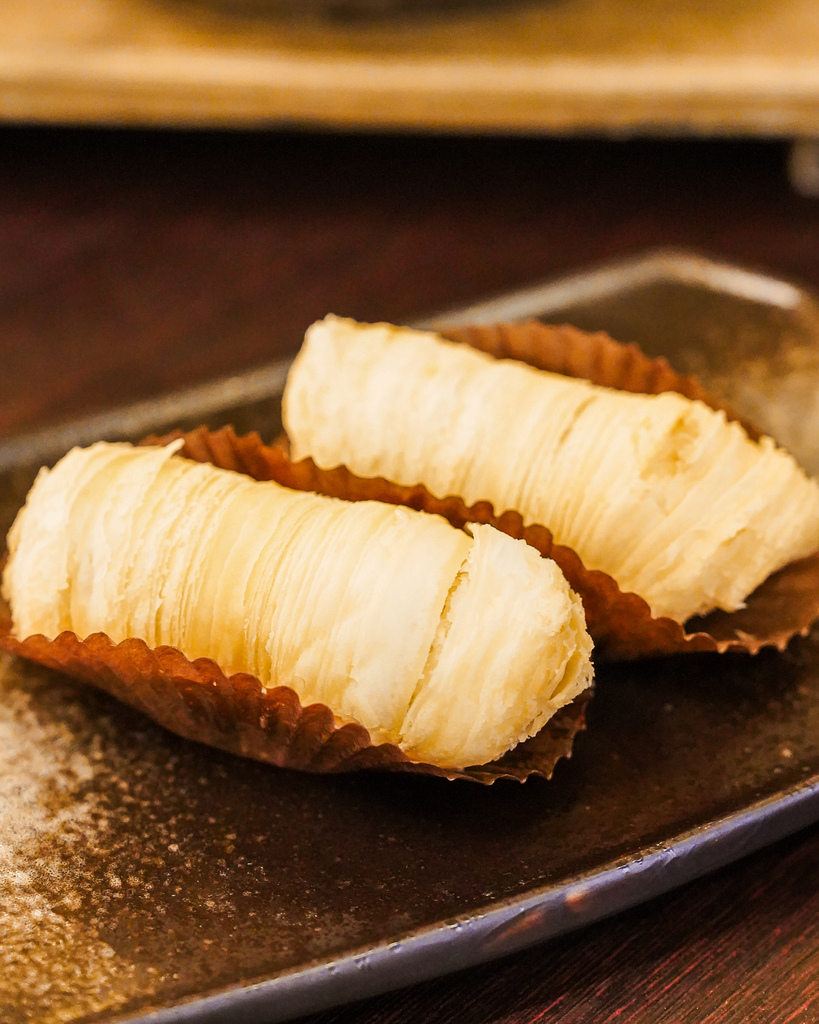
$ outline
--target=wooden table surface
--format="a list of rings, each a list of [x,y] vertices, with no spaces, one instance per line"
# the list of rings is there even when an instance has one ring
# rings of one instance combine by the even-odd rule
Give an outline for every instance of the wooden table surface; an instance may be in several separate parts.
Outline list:
[[[786,185],[784,146],[758,143],[620,142],[252,134],[153,134],[8,128],[1,131],[0,194],[0,435],[14,433],[267,361],[295,349],[308,322],[328,312],[400,321],[658,244],[690,247],[819,288],[819,203],[795,197]],[[492,965],[312,1017],[311,1024],[401,1024],[418,1021],[507,1024],[598,1022],[813,1022],[819,1020],[819,828],[815,828],[622,916]]]

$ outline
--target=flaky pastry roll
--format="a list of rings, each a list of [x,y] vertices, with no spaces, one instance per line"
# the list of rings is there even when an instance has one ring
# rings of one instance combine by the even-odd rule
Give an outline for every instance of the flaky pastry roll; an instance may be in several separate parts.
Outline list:
[[[115,643],[136,636],[153,648],[168,644],[191,658],[210,658],[226,673],[250,673],[266,687],[290,686],[303,702],[327,705],[340,720],[364,724],[375,741],[397,743],[412,759],[447,766],[484,764],[536,732],[557,710],[590,686],[592,668],[582,605],[555,564],[489,526],[475,526],[471,536],[438,517],[372,501],[352,503],[297,491],[175,456],[176,445],[159,448],[102,443],[69,452],[52,470],[42,470],[10,532],[2,592],[10,606],[15,636],[104,633]]]
[[[282,415],[294,461],[308,457],[324,469],[343,464],[360,477],[382,477],[408,487],[420,483],[439,498],[456,494],[468,505],[488,500],[498,514],[508,509],[518,511],[526,524],[546,525],[557,543],[575,550],[587,569],[605,571],[623,590],[645,598],[654,616],[666,616],[680,623],[716,609],[734,611],[774,570],[819,550],[819,487],[767,436],[754,442],[739,423],[728,422],[724,413],[675,393],[634,394],[539,370],[511,359],[500,360],[425,332],[329,317],[311,328],[288,377]]]

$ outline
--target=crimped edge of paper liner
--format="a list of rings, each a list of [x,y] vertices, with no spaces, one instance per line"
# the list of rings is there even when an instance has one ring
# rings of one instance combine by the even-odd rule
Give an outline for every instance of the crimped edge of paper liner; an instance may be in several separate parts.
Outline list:
[[[746,652],[754,654],[768,645],[783,651],[794,634],[805,635],[819,615],[819,554],[790,564],[768,578],[747,600],[746,608],[733,613],[717,612],[687,622],[687,629],[670,618],[653,618],[645,600],[637,595],[621,591],[612,577],[600,571],[587,569],[573,549],[555,544],[551,532],[543,526],[524,526],[520,513],[508,511],[496,516],[489,502],[479,502],[468,508],[460,497],[435,498],[423,485],[405,487],[380,478],[359,478],[342,466],[324,471],[309,459],[295,463],[290,460],[286,438],[266,446],[256,433],[239,436],[229,426],[213,432],[201,427],[187,433],[177,431],[162,438],[148,438],[144,443],[166,443],[181,438],[184,442],[180,455],[300,490],[308,490],[348,500],[377,500],[443,516],[458,528],[472,522],[489,523],[512,537],[521,538],[557,563],[584,604],[587,627],[595,643],[595,659],[624,660],[686,652]]]
[[[594,384],[632,393],[657,394],[672,391],[690,399],[702,401],[713,409],[724,411],[728,419],[738,421],[753,440],[758,440],[763,434],[754,424],[742,417],[729,405],[709,393],[697,377],[676,372],[665,357],[647,357],[636,344],[618,342],[604,332],[586,332],[570,325],[549,325],[532,319],[521,323],[467,326],[439,330],[439,335],[449,340],[468,345],[499,359],[513,359],[543,370],[587,380]]]
[[[435,498],[420,484],[408,488],[380,478],[361,479],[342,466],[322,471],[309,459],[297,464],[289,463],[286,437],[267,449],[251,434],[245,440],[227,432],[216,444],[228,460],[227,448],[234,447],[236,457],[285,484],[353,500],[372,499],[405,505],[444,516],[457,527],[470,522],[490,523],[513,537],[523,538],[545,556],[555,560],[583,601],[597,659],[622,660],[689,652],[744,652],[755,654],[767,646],[783,650],[795,635],[806,635],[819,616],[819,552],[776,571],[748,597],[745,608],[732,613],[716,612],[681,623],[667,617],[652,617],[648,603],[637,594],[621,591],[614,579],[603,571],[587,569],[573,549],[555,543],[546,525],[524,526],[520,514],[510,510],[497,515],[489,502],[481,501],[469,507],[458,497]],[[635,393],[654,394],[672,391],[725,412],[728,419],[738,421],[751,439],[758,440],[762,433],[723,402],[711,396],[696,377],[676,373],[665,358],[648,358],[636,345],[618,343],[603,332],[589,333],[570,326],[554,326],[531,320],[525,323],[471,326],[442,330],[443,338],[469,345],[500,359],[511,358],[548,371],[585,379],[600,385]],[[207,457],[204,434],[187,445],[190,457]]]
[[[591,687],[558,710],[535,736],[517,745],[494,762],[462,768],[446,767],[415,761],[393,743],[374,744],[364,725],[340,722],[329,707],[319,703],[303,706],[296,692],[286,685],[264,689],[257,677],[243,672],[228,676],[209,658],[190,659],[172,646],[149,647],[142,639],[130,638],[116,644],[101,631],[82,640],[67,630],[52,640],[38,634],[20,640],[13,635],[9,605],[0,599],[0,649],[89,683],[141,712],[175,734],[234,754],[281,767],[315,773],[333,774],[367,770],[405,772],[491,784],[502,778],[524,783],[531,775],[550,779],[558,760],[571,757],[575,735],[585,729],[585,711],[592,692]]]
[[[694,617],[682,624],[666,617],[653,618],[647,603],[636,594],[623,592],[608,574],[590,572],[572,551],[580,567],[580,576],[588,577],[593,591],[606,590],[603,606],[607,615],[599,642],[591,625],[590,630],[601,655],[616,659],[701,651],[757,653],[768,646],[782,651],[796,634],[805,636],[819,617],[819,552],[792,563],[772,574],[746,600],[746,607],[732,613],[721,611]],[[740,424],[753,441],[759,440],[763,432],[724,402],[709,393],[697,376],[678,374],[664,357],[648,358],[636,345],[619,343],[603,332],[590,333],[568,325],[547,325],[535,320],[522,323],[457,328],[441,331],[442,336],[485,352],[496,358],[512,358],[544,370],[586,379],[593,383],[634,393],[655,394],[671,391],[702,402]],[[564,568],[561,549],[554,544],[554,557],[574,586],[574,567],[568,559]],[[576,586],[585,602],[593,603],[592,596],[579,578]]]

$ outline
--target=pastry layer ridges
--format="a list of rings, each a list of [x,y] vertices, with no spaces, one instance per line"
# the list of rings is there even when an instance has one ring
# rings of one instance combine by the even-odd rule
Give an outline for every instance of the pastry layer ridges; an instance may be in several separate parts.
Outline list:
[[[362,477],[382,476],[403,485],[422,483],[439,498],[456,493],[469,505],[486,499],[499,514],[508,508],[520,512],[525,522],[546,525],[558,543],[575,549],[587,568],[608,572],[623,590],[641,595],[655,614],[683,622],[694,614],[742,608],[745,597],[777,568],[819,550],[819,487],[770,439],[751,440],[740,424],[727,421],[724,413],[673,393],[641,396],[538,370],[514,360],[500,360],[430,334],[383,324],[367,325],[332,317],[312,326],[291,371],[284,397],[284,423],[295,460],[308,456],[324,468],[342,464]]]
[[[591,648],[579,602],[554,564],[488,526],[474,527],[474,539],[437,517],[375,502],[348,503],[286,488],[173,456],[173,449],[101,444],[71,452],[53,470],[42,472],[10,534],[3,592],[11,605],[15,635],[104,632],[114,641],[137,636],[153,647],[170,644],[191,658],[210,657],[226,672],[249,672],[267,686],[291,685],[303,703],[324,703],[343,721],[361,722],[378,742],[397,742],[410,756],[438,764],[462,765],[488,762],[537,730],[549,716],[589,686]]]

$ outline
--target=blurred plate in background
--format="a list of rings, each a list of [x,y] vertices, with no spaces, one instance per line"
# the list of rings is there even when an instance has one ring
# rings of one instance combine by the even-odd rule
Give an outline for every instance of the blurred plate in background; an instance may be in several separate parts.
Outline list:
[[[0,0],[0,116],[6,120],[77,124],[252,125],[296,124],[331,127],[493,130],[507,132],[623,132],[782,136],[819,135],[819,21],[814,0],[712,0],[648,0],[273,0]]]

